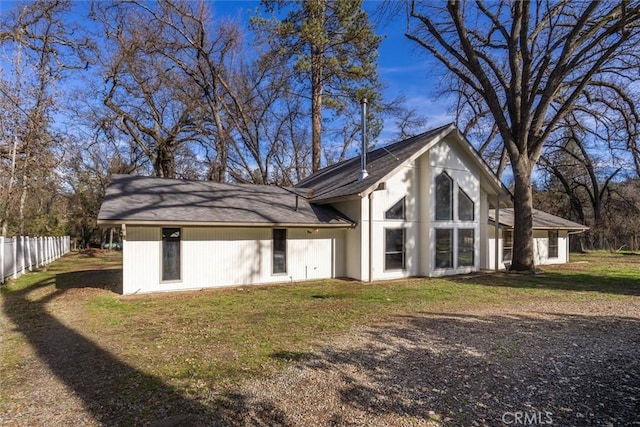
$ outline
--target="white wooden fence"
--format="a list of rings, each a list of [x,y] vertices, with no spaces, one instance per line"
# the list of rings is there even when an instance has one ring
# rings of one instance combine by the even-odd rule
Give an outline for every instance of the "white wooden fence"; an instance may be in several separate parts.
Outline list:
[[[70,251],[70,236],[56,237],[30,237],[18,236],[11,238],[0,237],[0,283],[4,283],[9,278],[16,278],[20,275],[53,261]]]

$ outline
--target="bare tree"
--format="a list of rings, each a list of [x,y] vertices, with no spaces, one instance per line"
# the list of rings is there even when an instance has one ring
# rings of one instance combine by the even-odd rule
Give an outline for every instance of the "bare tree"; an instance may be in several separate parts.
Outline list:
[[[114,117],[111,121],[123,134],[128,136],[146,154],[153,166],[155,176],[176,177],[176,157],[179,151],[197,139],[198,131],[196,124],[200,113],[198,106],[200,94],[190,78],[171,61],[166,58],[169,51],[178,55],[181,45],[176,42],[172,32],[156,20],[150,20],[148,14],[131,3],[97,3],[91,14],[103,25],[107,40],[101,56],[106,85],[103,95],[104,103],[111,111]]]
[[[0,119],[0,160],[6,169],[6,178],[0,185],[2,197],[0,201],[0,221],[2,235],[6,235],[14,214],[12,210],[17,205],[17,230],[21,234],[36,229],[38,221],[33,220],[33,209],[41,211],[49,206],[40,205],[55,196],[56,192],[50,187],[55,183],[53,171],[60,163],[60,137],[51,131],[52,117],[59,109],[57,84],[63,80],[65,71],[74,68],[85,68],[84,48],[88,46],[86,40],[74,39],[74,33],[65,18],[72,4],[66,1],[49,2],[39,1],[28,4],[18,4],[6,14],[0,25],[0,43],[8,56],[4,64],[12,78],[0,80],[0,96],[7,112]],[[33,204],[29,207],[29,193],[37,191],[41,197],[33,197]],[[26,226],[29,209],[32,213],[29,223],[32,230],[27,230]]]
[[[640,5],[637,1],[604,1],[574,2],[566,0],[557,2],[502,1],[488,5],[481,1],[471,2],[450,1],[444,6],[437,3],[419,4],[413,0],[410,4],[410,26],[405,35],[428,52],[479,99],[496,126],[509,158],[514,177],[515,226],[512,270],[529,270],[534,268],[532,220],[532,172],[551,134],[556,131],[561,120],[578,105],[588,109],[590,87],[602,88],[609,77],[616,76],[631,82],[637,78]],[[614,88],[610,96],[621,96]]]

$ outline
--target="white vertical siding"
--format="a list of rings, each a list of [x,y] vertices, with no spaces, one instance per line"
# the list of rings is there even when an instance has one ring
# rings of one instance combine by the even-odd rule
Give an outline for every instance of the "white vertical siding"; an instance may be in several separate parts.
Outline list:
[[[149,292],[294,281],[345,276],[345,230],[309,229],[287,229],[287,274],[272,274],[272,229],[183,227],[181,237],[181,281],[160,283],[161,261],[161,227],[138,227],[128,226],[123,252],[125,276],[123,282],[123,293]]]
[[[420,275],[420,250],[419,237],[420,205],[419,201],[420,187],[416,163],[411,163],[386,181],[384,190],[373,191],[373,205],[372,280],[399,278]],[[390,229],[405,228],[405,270],[385,270],[385,231],[388,227]],[[385,219],[385,212],[404,197],[406,198],[405,213],[405,220]]]
[[[123,285],[122,294],[129,294],[143,292],[147,292],[155,289],[160,281],[160,246],[161,232],[160,228],[154,227],[128,227],[126,229],[126,233],[123,244]]]
[[[363,276],[363,258],[368,256],[368,249],[362,242],[363,232],[367,235],[368,242],[368,198],[336,203],[332,206],[358,224],[355,228],[344,230],[345,242],[344,246],[345,250],[344,265],[344,276],[359,280],[366,280]]]
[[[545,230],[534,230],[534,257],[536,265],[555,264],[562,264],[566,263],[568,259],[567,247],[567,231],[558,231],[558,257],[554,258],[549,258],[548,243],[549,245],[548,232]]]
[[[534,261],[535,265],[563,264],[568,262],[568,234],[567,230],[559,230],[558,235],[558,258],[548,258],[548,230],[534,230]],[[495,239],[493,234],[495,229],[493,225],[488,226],[490,230],[489,247],[490,247],[489,256],[490,268],[495,268],[494,260],[495,256],[494,251]],[[499,269],[506,269],[502,259],[503,253],[503,247],[502,230],[500,230],[498,243],[499,247]]]
[[[489,252],[491,249],[489,243],[489,217],[488,219],[489,206],[488,195],[482,188],[480,191],[480,241],[480,262],[479,267],[483,269],[487,269],[491,268],[489,257]]]

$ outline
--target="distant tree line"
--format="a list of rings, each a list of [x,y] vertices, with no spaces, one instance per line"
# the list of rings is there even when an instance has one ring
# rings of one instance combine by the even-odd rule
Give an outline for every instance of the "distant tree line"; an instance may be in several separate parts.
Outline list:
[[[95,219],[111,174],[122,173],[234,182],[291,185],[319,168],[358,151],[360,98],[368,98],[369,141],[374,145],[386,122],[395,122],[399,139],[419,133],[429,125],[416,109],[407,108],[402,96],[385,100],[376,65],[381,38],[360,0],[263,1],[245,26],[240,21],[216,15],[215,4],[203,1],[177,0],[77,3],[68,0],[17,2],[0,17],[0,43],[3,55],[0,91],[0,234],[70,234],[86,244],[104,242],[110,231],[97,229]],[[638,128],[640,5],[639,1],[575,1],[563,0],[556,2],[381,2],[377,18],[406,20],[406,36],[430,61],[432,75],[442,76],[438,90],[452,100],[451,115],[499,176],[510,177],[517,209],[513,268],[527,269],[532,267],[531,209],[536,206],[592,227],[579,244],[584,248],[638,247],[637,190],[640,167]]]
[[[246,30],[238,20],[217,16],[209,3],[183,0],[77,3],[62,0],[19,3],[4,13],[0,25],[0,42],[6,55],[0,85],[0,226],[2,235],[71,233],[85,244],[104,242],[107,231],[97,229],[95,221],[110,174],[129,173],[177,178],[290,185],[322,166],[344,159],[360,139],[359,103],[362,97],[369,98],[369,141],[375,141],[386,118],[397,121],[404,137],[425,128],[425,120],[404,106],[402,96],[387,101],[381,96],[382,85],[377,74],[377,52],[380,41],[360,0],[289,2],[264,2]]]

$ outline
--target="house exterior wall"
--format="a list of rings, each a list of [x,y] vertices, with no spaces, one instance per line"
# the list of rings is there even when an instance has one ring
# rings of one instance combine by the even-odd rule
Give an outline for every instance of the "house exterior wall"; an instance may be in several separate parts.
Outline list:
[[[272,229],[192,227],[182,227],[181,232],[181,281],[161,282],[161,227],[139,227],[127,226],[123,252],[123,294],[256,284],[310,280],[345,276],[345,230],[312,229],[287,229],[287,273],[272,274]]]
[[[427,226],[429,247],[428,255],[429,261],[428,276],[439,276],[463,273],[479,269],[481,260],[480,250],[481,246],[480,221],[488,212],[481,215],[481,208],[485,208],[481,202],[480,172],[478,167],[470,157],[458,147],[456,141],[451,138],[447,138],[436,145],[428,152],[430,168],[426,185],[428,192],[424,192],[432,202],[428,212],[428,217],[425,222]],[[435,187],[435,179],[443,172],[447,173],[453,181],[453,220],[448,221],[436,220]],[[435,267],[436,239],[436,229],[453,229],[453,266],[449,268],[439,268]],[[473,266],[458,267],[458,232],[462,229],[474,229],[474,261]],[[462,189],[474,203],[473,221],[459,221],[458,216],[458,188]]]
[[[533,236],[534,240],[534,261],[535,265],[563,264],[569,262],[568,237],[568,230],[558,230],[558,257],[552,258],[548,258],[548,249],[549,245],[548,230],[534,230]],[[489,263],[488,268],[495,269],[495,237],[494,239],[495,227],[489,224]],[[499,228],[498,235],[498,249],[499,269],[506,269],[503,257],[503,230]]]
[[[367,252],[363,254],[363,250],[369,250],[365,243],[368,242],[368,199],[357,199],[333,204],[336,209],[348,217],[354,219],[357,223],[356,227],[344,230],[344,246],[345,250],[344,269],[344,276],[358,280],[367,280],[363,275],[364,272],[368,272],[368,263],[365,259]],[[363,217],[365,220],[358,220]]]
[[[404,167],[386,181],[383,189],[374,190],[369,197],[361,198],[361,203],[347,202],[333,204],[337,209],[359,222],[355,230],[347,230],[347,257],[359,255],[359,262],[347,261],[347,276],[360,280],[369,280],[369,255],[372,260],[371,280],[393,279],[419,275],[436,276],[474,271],[488,262],[486,256],[488,227],[484,225],[488,220],[488,206],[486,193],[481,190],[478,166],[458,147],[453,139],[445,139],[426,153]],[[435,221],[435,177],[444,171],[453,179],[454,221]],[[385,229],[405,228],[405,269],[385,269]],[[454,230],[453,246],[454,267],[445,269],[435,269],[435,228],[449,228]],[[457,229],[474,229],[474,265],[466,267],[457,267]],[[458,186],[464,190],[474,203],[474,219],[470,221],[457,221]],[[406,197],[406,211],[404,220],[385,218],[385,212],[403,197]],[[371,253],[369,254],[369,205],[372,209],[372,232]]]
[[[372,280],[392,279],[420,275],[421,271],[420,246],[420,225],[421,213],[420,206],[421,184],[418,162],[412,162],[386,181],[385,188],[372,193],[373,224],[372,259]],[[385,268],[385,238],[387,229],[405,229],[405,269]],[[405,219],[386,219],[385,214],[393,206],[403,198],[405,198]]]

